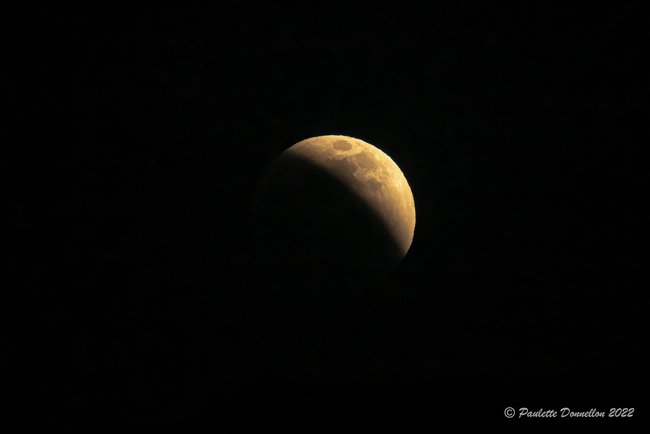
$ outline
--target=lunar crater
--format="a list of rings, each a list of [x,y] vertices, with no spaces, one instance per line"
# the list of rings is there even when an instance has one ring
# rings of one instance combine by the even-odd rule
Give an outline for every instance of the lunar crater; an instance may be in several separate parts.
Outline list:
[[[334,143],[333,146],[336,150],[342,151],[346,151],[352,149],[352,144],[347,141],[341,140]]]

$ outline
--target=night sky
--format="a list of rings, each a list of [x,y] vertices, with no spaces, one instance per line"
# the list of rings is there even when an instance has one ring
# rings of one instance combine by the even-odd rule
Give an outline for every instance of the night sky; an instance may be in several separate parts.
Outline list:
[[[31,240],[24,252],[31,307],[25,333],[35,354],[27,363],[36,392],[28,403],[43,420],[88,432],[265,432],[273,427],[296,432],[367,432],[382,427],[395,432],[431,432],[443,423],[479,422],[500,426],[527,423],[503,418],[504,407],[592,409],[637,407],[636,420],[642,420],[641,385],[647,374],[641,321],[648,306],[643,304],[641,228],[648,223],[641,213],[648,191],[642,190],[639,148],[644,142],[633,127],[640,113],[635,101],[647,80],[633,65],[642,56],[634,10],[532,7],[509,9],[440,6],[419,9],[406,6],[315,9],[306,4],[289,10],[224,4],[207,8],[74,11],[72,47],[76,61],[63,86],[70,98],[69,138],[51,129],[50,146],[57,148],[57,165],[43,160],[32,169],[46,175],[26,182],[40,194],[12,196],[14,232]],[[305,138],[331,134],[351,135],[377,146],[393,158],[407,177],[415,198],[417,221],[412,248],[398,269],[372,289],[332,307],[282,310],[274,294],[294,294],[302,288],[281,288],[260,278],[251,252],[250,217],[253,195],[262,172],[284,149]],[[41,105],[7,82],[11,101],[23,112],[14,121],[26,129]],[[629,424],[634,421],[556,421],[547,424]],[[65,409],[48,416],[53,401]]]

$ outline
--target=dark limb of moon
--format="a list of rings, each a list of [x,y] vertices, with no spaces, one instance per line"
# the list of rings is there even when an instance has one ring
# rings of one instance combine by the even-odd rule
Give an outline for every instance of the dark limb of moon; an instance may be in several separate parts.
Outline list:
[[[254,216],[257,250],[257,259],[260,270],[268,279],[269,284],[278,288],[274,296],[296,300],[336,297],[338,292],[343,296],[345,291],[352,292],[386,274],[401,260],[402,254],[400,247],[386,224],[372,207],[355,193],[351,188],[329,172],[306,158],[286,152],[271,166],[263,178],[257,199]],[[301,292],[298,294],[285,294],[283,290]]]

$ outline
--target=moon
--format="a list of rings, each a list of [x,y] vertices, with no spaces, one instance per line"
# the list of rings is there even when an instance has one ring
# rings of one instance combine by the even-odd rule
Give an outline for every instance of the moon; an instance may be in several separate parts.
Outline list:
[[[394,161],[378,148],[361,140],[345,136],[332,135],[316,137],[304,140],[289,148],[286,152],[307,159],[332,174],[343,183],[349,186],[358,196],[375,210],[388,227],[399,245],[402,255],[406,254],[412,242],[415,225],[415,212],[414,199],[409,185],[403,173]]]
[[[416,218],[413,194],[404,174],[393,160],[378,148],[360,139],[339,135],[328,135],[310,138],[299,142],[284,151],[271,165],[263,176],[257,193],[254,214],[260,263],[267,266],[267,271],[284,281],[288,278],[307,286],[360,287],[395,268],[405,257],[413,240]]]

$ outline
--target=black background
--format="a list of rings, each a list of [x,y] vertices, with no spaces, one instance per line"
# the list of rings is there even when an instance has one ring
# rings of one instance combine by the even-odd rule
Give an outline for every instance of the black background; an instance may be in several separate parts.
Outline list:
[[[362,432],[382,428],[426,433],[446,422],[522,423],[502,416],[504,407],[591,409],[636,406],[635,421],[644,417],[640,388],[647,371],[643,363],[641,259],[642,195],[636,98],[647,79],[635,67],[642,54],[635,8],[572,9],[531,6],[508,9],[469,6],[395,7],[259,8],[223,4],[202,9],[74,10],[48,32],[33,30],[29,41],[47,45],[48,59],[22,75],[25,85],[6,81],[18,128],[33,131],[32,114],[46,108],[67,119],[49,130],[43,154],[23,136],[21,155],[33,159],[33,175],[23,181],[33,194],[13,195],[14,232],[26,239],[16,257],[27,259],[24,277],[30,302],[19,345],[35,352],[24,363],[33,386],[25,403],[37,419],[83,431],[264,432],[272,427],[302,431]],[[413,246],[398,270],[373,292],[347,306],[345,320],[334,316],[325,356],[273,347],[273,295],[268,282],[258,280],[249,253],[248,216],[259,175],[281,151],[304,138],[339,133],[363,139],[387,152],[405,172],[416,200],[417,222]],[[46,80],[56,93],[24,92],[53,70],[64,71],[62,81]],[[65,43],[43,43],[61,31],[73,36]],[[34,56],[14,46],[23,60]]]

